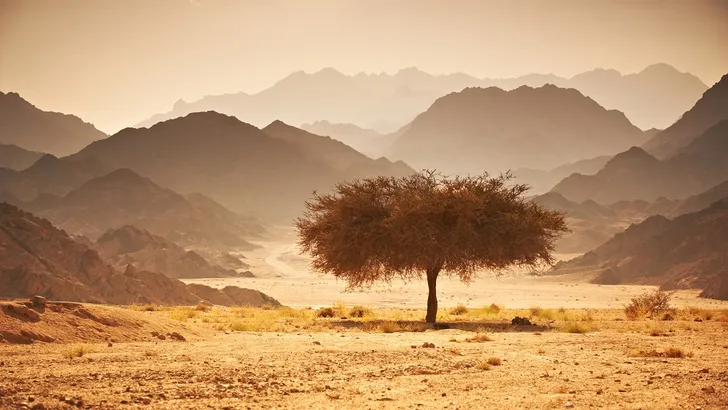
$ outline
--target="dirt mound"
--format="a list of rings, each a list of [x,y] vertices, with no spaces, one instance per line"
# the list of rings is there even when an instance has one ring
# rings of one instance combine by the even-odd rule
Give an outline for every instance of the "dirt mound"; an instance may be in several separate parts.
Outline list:
[[[117,307],[91,305],[69,302],[47,302],[39,304],[27,301],[0,302],[0,343],[29,344],[37,341],[51,343],[87,342],[91,343],[108,342],[149,341],[153,332],[160,334],[177,334],[187,338],[200,336],[200,329],[192,329],[177,321],[156,315],[152,318],[145,313]]]

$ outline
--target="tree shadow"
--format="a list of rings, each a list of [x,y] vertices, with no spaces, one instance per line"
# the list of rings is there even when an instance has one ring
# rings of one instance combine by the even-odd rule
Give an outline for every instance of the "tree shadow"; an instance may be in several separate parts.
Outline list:
[[[552,327],[544,325],[514,325],[508,322],[496,321],[449,321],[432,324],[421,321],[393,320],[375,320],[361,321],[346,319],[335,320],[330,322],[332,326],[347,329],[359,329],[364,331],[383,330],[391,330],[391,332],[420,332],[428,330],[445,330],[450,329],[474,332],[484,331],[485,332],[528,332],[533,333],[540,332],[551,331]]]

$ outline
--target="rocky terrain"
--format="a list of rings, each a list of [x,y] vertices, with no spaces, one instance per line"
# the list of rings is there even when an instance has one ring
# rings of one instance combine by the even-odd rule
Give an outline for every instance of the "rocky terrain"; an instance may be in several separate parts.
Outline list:
[[[557,264],[555,268],[556,273],[596,270],[600,274],[593,280],[597,283],[608,284],[643,284],[658,285],[668,289],[688,289],[692,288],[709,289],[723,282],[726,272],[723,268],[728,262],[728,237],[725,230],[728,225],[728,198],[725,198],[700,211],[683,215],[671,220],[663,216],[653,216],[638,224],[634,224],[602,245],[573,260]],[[727,295],[714,295],[722,298]],[[713,294],[711,290],[705,294]]]
[[[235,277],[242,276],[253,276],[249,271],[243,274],[238,274],[235,270],[223,268],[215,264],[211,263],[198,253],[186,250],[172,242],[143,229],[128,224],[117,229],[110,229],[101,236],[92,247],[100,256],[114,267],[120,270],[125,269],[127,265],[132,265],[138,269],[165,273],[168,276],[175,278]],[[241,262],[240,269],[248,266]]]
[[[633,145],[640,145],[646,138],[645,132],[632,125],[622,112],[608,111],[575,89],[562,89],[550,84],[539,88],[522,87],[509,91],[496,88],[471,88],[439,98],[426,112],[419,115],[394,142],[388,153],[388,157],[402,160],[417,168],[435,168],[447,173],[481,173],[485,171],[496,173],[523,167],[547,169],[588,158],[617,153]]]
[[[728,119],[728,112],[725,108],[728,104],[728,75],[724,75],[721,80],[705,92],[702,97],[673,124],[668,128],[657,134],[643,145],[645,149],[657,157],[663,159],[676,155],[681,148],[686,146],[713,126],[722,121]]]
[[[162,273],[139,270],[130,265],[121,273],[103,261],[97,252],[70,237],[63,231],[56,228],[49,222],[4,203],[0,206],[0,258],[3,262],[0,268],[0,298],[21,298],[39,295],[54,300],[117,304],[146,303],[189,305],[205,300],[215,304],[261,305],[265,304],[278,305],[277,301],[257,291],[229,287],[219,290],[197,285],[189,286]]]
[[[14,144],[26,150],[49,153],[57,156],[66,155],[76,152],[93,141],[103,139],[107,136],[93,126],[72,115],[43,111],[37,108],[16,93],[5,93],[0,91],[0,121],[3,125],[0,129],[0,142],[7,144]]]

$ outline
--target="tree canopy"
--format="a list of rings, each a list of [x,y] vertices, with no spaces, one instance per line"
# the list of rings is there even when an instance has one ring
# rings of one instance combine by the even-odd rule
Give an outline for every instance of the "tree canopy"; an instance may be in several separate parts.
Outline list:
[[[408,280],[427,277],[429,290],[427,322],[434,322],[437,310],[436,281],[439,274],[454,275],[464,282],[470,282],[478,271],[489,270],[494,271],[514,266],[536,266],[541,263],[553,263],[554,242],[567,230],[563,214],[542,207],[524,198],[527,185],[509,183],[512,177],[508,174],[492,178],[488,175],[447,178],[433,171],[425,171],[406,177],[381,177],[338,183],[331,193],[322,194],[314,193],[314,198],[306,203],[306,212],[296,222],[301,248],[312,256],[312,268],[345,280],[353,288],[367,287],[379,281],[389,282],[396,278]]]

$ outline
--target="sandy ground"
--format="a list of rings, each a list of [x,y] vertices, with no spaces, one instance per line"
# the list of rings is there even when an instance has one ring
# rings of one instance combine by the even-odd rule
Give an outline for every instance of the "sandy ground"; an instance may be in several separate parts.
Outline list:
[[[299,253],[294,230],[280,227],[275,233],[277,240],[260,242],[263,248],[243,253],[256,278],[195,279],[184,281],[188,283],[199,283],[219,288],[230,285],[257,289],[275,298],[286,306],[330,306],[338,301],[349,305],[357,304],[372,307],[405,308],[421,308],[427,301],[427,286],[423,280],[410,283],[399,282],[377,286],[365,291],[347,291],[346,283],[330,276],[320,274],[309,269],[309,258]],[[440,306],[451,307],[461,304],[469,306],[484,306],[494,303],[510,308],[525,308],[536,306],[547,308],[621,308],[635,296],[653,288],[644,286],[610,286],[579,283],[574,276],[534,276],[522,271],[513,270],[499,275],[483,271],[472,284],[464,284],[455,278],[441,277],[438,281],[438,297]],[[677,306],[689,305],[710,308],[719,308],[726,305],[722,302],[696,298],[699,291],[679,291],[672,302]],[[558,259],[569,259],[578,255],[556,255]]]
[[[461,303],[473,308],[497,303],[512,309],[530,307],[580,309],[566,314],[597,319],[574,319],[590,329],[584,334],[565,332],[563,327],[550,328],[549,318],[536,316],[545,327],[517,328],[508,325],[512,315],[521,312],[502,311],[496,319],[476,316],[445,330],[391,332],[341,318],[313,319],[315,311],[290,311],[277,319],[285,331],[237,331],[228,316],[257,325],[254,312],[231,309],[195,313],[194,319],[174,319],[185,310],[140,311],[121,307],[84,306],[93,316],[72,304],[62,312],[45,311],[38,323],[6,316],[0,327],[31,330],[52,336],[56,342],[19,345],[0,342],[0,409],[102,408],[199,409],[281,408],[448,409],[498,408],[544,409],[583,408],[633,409],[728,409],[728,303],[696,298],[698,292],[682,291],[675,295],[673,305],[715,309],[710,319],[694,320],[706,313],[685,313],[676,321],[647,320],[627,321],[620,310],[602,311],[594,309],[621,308],[631,297],[650,288],[626,286],[601,286],[578,283],[572,278],[532,277],[520,271],[499,277],[486,275],[469,286],[453,280],[440,280],[439,289],[441,310]],[[409,308],[422,308],[426,299],[424,283],[398,283],[364,292],[345,292],[345,284],[309,271],[290,236],[245,256],[259,278],[198,281],[217,286],[231,284],[260,289],[290,306],[329,306],[340,301],[389,311],[390,317],[423,317]],[[690,358],[642,357],[638,351],[661,351],[678,347]],[[475,343],[466,342],[477,328],[486,328],[491,341]],[[187,341],[153,338],[156,332],[180,332]],[[82,348],[83,355],[68,355]],[[262,315],[279,312],[258,310]]]
[[[157,408],[161,409],[244,408],[330,408],[403,409],[440,408],[457,409],[488,408],[558,409],[565,408],[682,409],[725,409],[728,402],[728,336],[725,326],[705,322],[699,329],[666,337],[653,337],[646,334],[603,332],[576,334],[549,332],[504,332],[491,334],[492,341],[480,343],[462,342],[473,333],[455,330],[384,334],[341,330],[322,333],[215,333],[205,340],[190,342],[165,341],[94,345],[93,352],[72,360],[63,357],[64,344],[0,345],[0,408]],[[637,348],[663,350],[672,346],[688,347],[695,355],[691,358],[652,358],[632,357]],[[483,366],[489,358],[501,358],[501,365]],[[421,348],[425,342],[435,344],[434,348]]]

